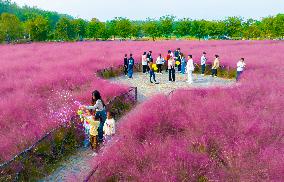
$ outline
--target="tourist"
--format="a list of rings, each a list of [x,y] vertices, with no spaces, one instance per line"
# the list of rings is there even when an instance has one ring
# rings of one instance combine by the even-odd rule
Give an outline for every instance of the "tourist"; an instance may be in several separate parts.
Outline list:
[[[127,54],[125,54],[124,61],[124,72],[125,76],[127,76],[128,70],[128,61]]]
[[[133,74],[134,64],[134,60],[132,56],[132,54],[130,54],[130,57],[128,61],[128,76],[129,78],[133,78]]]
[[[153,59],[150,59],[149,65],[150,73],[150,83],[154,83],[152,81],[152,76],[153,78],[153,79],[156,85],[157,84],[158,84],[155,77],[155,74],[153,66]]]
[[[143,73],[146,73],[147,71],[148,64],[147,59],[147,55],[146,54],[148,53],[144,52],[142,56],[142,69]]]
[[[161,54],[159,54],[158,58],[157,56],[156,64],[158,69],[158,73],[162,73],[162,67],[164,60]]]
[[[80,109],[80,111],[81,111],[79,115],[81,119],[81,121],[83,121],[84,132],[85,136],[84,138],[83,145],[84,147],[88,147],[90,142],[90,124],[87,117],[91,116],[90,115],[90,111],[88,110],[87,110],[83,112],[83,109]]]
[[[219,67],[220,66],[219,55],[215,55],[215,59],[212,67],[212,77],[217,77],[217,70]]]
[[[240,77],[243,72],[246,65],[244,61],[244,58],[242,58],[238,61],[237,66],[237,75],[236,80],[238,81]]]
[[[175,61],[173,57],[170,57],[170,58],[168,62],[169,77],[169,82],[175,82]]]
[[[93,116],[91,115],[89,119],[90,127],[90,139],[91,149],[93,150],[97,150],[98,144],[99,143],[98,139],[99,127],[101,122],[101,118],[97,115]]]
[[[100,123],[98,130],[98,142],[103,142],[103,127],[106,120],[106,107],[104,102],[100,95],[99,91],[95,90],[92,94],[92,106],[85,106],[86,109],[93,110],[96,112],[96,116],[99,116],[101,118]]]
[[[113,117],[113,114],[111,112],[107,112],[107,119],[104,125],[104,131],[105,137],[105,141],[108,141],[111,137],[112,136],[115,134],[115,121]]]
[[[185,54],[181,54],[181,73],[184,74],[185,74],[186,70],[186,66],[187,64],[186,59],[184,55]]]
[[[180,63],[175,65],[178,67],[178,71],[180,72],[181,70],[181,66],[180,61],[181,63],[181,56],[180,58],[181,55],[180,48],[177,48],[175,52],[174,53],[175,61]]]
[[[171,50],[168,50],[168,53],[165,59],[165,66],[166,64],[165,68],[166,66],[165,71],[168,72],[168,62],[171,57],[173,57]]]
[[[192,58],[192,55],[189,55],[188,57],[187,68],[188,78],[187,82],[190,84],[194,83],[193,82],[193,72],[195,68],[194,66],[194,62]]]
[[[201,57],[201,75],[204,76],[205,72],[207,59],[206,56],[206,52],[203,52],[202,56]]]
[[[152,58],[152,51],[149,51],[147,55],[147,65],[149,65],[149,63]],[[150,70],[149,66],[147,66],[147,72],[151,71]]]

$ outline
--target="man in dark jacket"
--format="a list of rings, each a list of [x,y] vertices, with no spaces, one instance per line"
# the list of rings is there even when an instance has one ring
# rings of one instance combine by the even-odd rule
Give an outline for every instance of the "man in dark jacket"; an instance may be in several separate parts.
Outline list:
[[[147,66],[148,64],[147,69],[148,74],[150,70],[149,65],[151,59],[152,61],[152,51],[149,51],[147,55]]]
[[[175,60],[176,62],[179,61],[179,63],[181,63],[181,55],[180,48],[176,48],[178,49],[174,52]],[[181,71],[181,64],[179,64],[175,66],[179,67],[178,68],[178,71]]]

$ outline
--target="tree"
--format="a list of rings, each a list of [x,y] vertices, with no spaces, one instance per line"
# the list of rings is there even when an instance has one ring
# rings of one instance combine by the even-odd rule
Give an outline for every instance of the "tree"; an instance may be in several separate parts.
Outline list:
[[[134,38],[138,38],[142,37],[142,28],[140,22],[132,22],[131,31],[131,36],[136,37]]]
[[[75,29],[73,25],[71,20],[67,18],[61,18],[56,25],[55,36],[59,39],[67,41],[68,40],[74,40],[76,36],[75,31]]]
[[[156,38],[161,36],[161,29],[159,23],[155,20],[147,19],[146,22],[143,23],[142,28],[146,35],[152,38],[152,39],[154,42]]]
[[[109,39],[111,35],[110,34],[108,29],[107,28],[106,23],[101,22],[99,27],[100,27],[98,31],[98,36],[104,40],[105,40]]]
[[[229,17],[223,22],[225,22],[226,28],[226,34],[231,37],[238,37],[236,38],[241,37],[241,39],[243,35],[242,32],[242,25],[243,19],[239,17]]]
[[[94,17],[88,25],[87,28],[87,33],[88,37],[92,38],[97,39],[100,37],[100,30],[102,27],[102,22],[101,22],[97,19],[95,18]]]
[[[29,35],[32,40],[39,41],[43,41],[47,40],[50,29],[49,23],[47,19],[41,16],[38,16],[34,19],[28,20],[25,24],[26,31]]]
[[[273,26],[274,28],[273,23],[274,25],[274,18],[272,16],[268,16],[270,17],[263,18],[260,25],[261,32],[261,36],[264,38],[273,39],[271,38],[275,37],[275,32]]]
[[[192,29],[191,33],[200,40],[202,38],[203,38],[208,35],[208,26],[206,26],[206,23],[208,23],[204,20],[194,20],[192,23]]]
[[[81,19],[74,19],[76,20],[72,20],[72,23],[74,27],[74,29],[76,36],[77,39],[82,39],[86,37],[87,27],[87,22],[85,20]]]
[[[12,41],[19,39],[22,35],[23,31],[21,22],[20,21],[15,15],[6,13],[3,13],[0,18],[0,32],[2,39],[1,41],[6,40],[9,42]]]
[[[116,26],[117,35],[124,39],[126,39],[126,38],[131,36],[131,24],[130,20],[127,20],[129,19],[119,17],[119,18],[116,19],[116,24],[115,28]]]
[[[190,35],[192,24],[192,22],[188,19],[184,19],[177,21],[174,31],[174,34],[179,37],[186,36]]]
[[[110,35],[111,37],[112,35],[114,40],[118,34],[117,31],[116,27],[117,21],[115,18],[114,20],[108,21],[106,23],[106,28],[107,28]]]
[[[278,14],[274,19],[273,24],[274,32],[276,33],[274,33],[276,37],[281,38],[283,39],[284,37],[284,14]]]
[[[243,34],[245,39],[258,38],[260,37],[261,33],[259,26],[259,22],[253,19],[248,19],[243,25]]]
[[[173,23],[175,19],[175,18],[176,17],[172,16],[166,15],[168,16],[164,16],[160,18],[161,28],[161,29],[163,36],[167,37],[165,38],[171,37],[171,35],[173,32]]]

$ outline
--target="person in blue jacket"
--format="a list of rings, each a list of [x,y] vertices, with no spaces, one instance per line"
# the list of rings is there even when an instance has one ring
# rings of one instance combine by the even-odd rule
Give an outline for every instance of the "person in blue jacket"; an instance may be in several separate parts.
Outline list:
[[[130,54],[130,57],[128,61],[128,77],[130,78],[134,78],[131,76],[133,76],[134,62],[134,60],[132,56],[134,55]]]
[[[184,74],[186,73],[186,68],[187,64],[185,56],[182,54],[181,55],[181,73]]]

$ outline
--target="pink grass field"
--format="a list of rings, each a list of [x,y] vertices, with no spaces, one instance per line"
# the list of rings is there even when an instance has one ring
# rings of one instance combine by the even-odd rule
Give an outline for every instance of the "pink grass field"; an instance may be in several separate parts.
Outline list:
[[[118,126],[118,133],[104,152],[94,158],[92,165],[98,166],[97,174],[93,177],[96,181],[105,181],[109,180],[120,181],[284,181],[284,101],[283,97],[284,89],[284,42],[276,42],[270,41],[254,42],[215,41],[211,42],[178,42],[158,43],[153,45],[165,49],[167,43],[191,52],[199,63],[199,56],[202,51],[207,51],[212,61],[213,53],[220,54],[222,65],[235,66],[238,58],[242,57],[246,58],[247,68],[240,82],[231,88],[220,88],[185,90],[179,90],[169,97],[164,95],[158,95],[139,106],[135,110],[124,117]]]
[[[248,67],[241,82],[235,88],[223,90],[219,89],[191,91],[177,91],[171,99],[164,96],[158,96],[139,107],[125,118],[119,127],[117,136],[121,141],[113,145],[110,149],[120,149],[118,150],[107,150],[105,154],[99,161],[103,162],[99,171],[105,171],[107,167],[114,168],[113,173],[123,172],[122,178],[131,176],[135,179],[142,177],[144,171],[152,170],[157,165],[157,172],[171,171],[170,162],[175,162],[175,165],[186,165],[169,156],[163,160],[161,153],[175,155],[175,150],[182,161],[193,160],[193,164],[183,169],[189,171],[196,172],[190,167],[204,163],[207,172],[211,174],[213,169],[212,165],[218,165],[205,154],[188,152],[189,154],[182,150],[182,146],[189,147],[192,142],[199,141],[204,145],[208,144],[209,139],[222,142],[225,147],[219,146],[221,151],[230,148],[230,154],[236,158],[234,169],[234,175],[240,174],[243,163],[238,158],[245,160],[243,154],[235,151],[249,152],[250,147],[254,145],[258,150],[261,142],[265,146],[263,155],[268,162],[272,154],[279,158],[271,163],[272,167],[283,163],[283,85],[283,57],[284,43],[279,41],[172,41],[150,42],[136,42],[91,42],[69,43],[36,43],[24,45],[0,45],[0,75],[1,83],[0,90],[0,162],[10,159],[16,154],[32,144],[49,130],[66,121],[73,114],[77,106],[74,101],[89,104],[91,93],[94,89],[100,90],[105,98],[110,98],[126,90],[126,86],[114,85],[95,76],[96,70],[122,64],[122,60],[125,53],[133,53],[135,60],[140,62],[140,55],[145,51],[153,50],[155,58],[160,53],[166,53],[168,49],[175,49],[179,46],[185,54],[191,53],[198,62],[202,51],[207,51],[211,62],[215,53],[221,55],[221,64],[234,67],[239,57],[245,57]],[[139,162],[151,161],[150,165],[142,166],[142,171],[137,166]],[[227,171],[217,169],[216,175],[224,176],[229,175]],[[140,141],[149,141],[150,137],[157,148]],[[278,168],[275,172],[275,177],[283,172],[283,168]],[[180,127],[184,128],[183,132],[170,132],[171,128],[178,131]],[[136,154],[134,150],[142,150],[141,156]],[[109,172],[105,172],[104,178],[112,176]],[[164,176],[175,176],[175,171]],[[258,137],[264,137],[263,141],[258,142]],[[179,145],[175,144],[171,151],[172,143],[182,143]],[[103,157],[112,156],[111,161]],[[163,111],[165,116],[161,116],[158,112]],[[236,147],[234,144],[235,140],[240,143]],[[124,164],[129,164],[129,166],[116,167]],[[255,161],[259,156],[253,155]],[[159,161],[151,159],[155,156]],[[116,148],[123,145],[124,149]],[[277,143],[278,150],[274,150]],[[122,136],[127,136],[122,141]],[[269,148],[267,143],[272,143]],[[156,153],[153,157],[151,153]],[[274,142],[278,139],[278,143]]]

